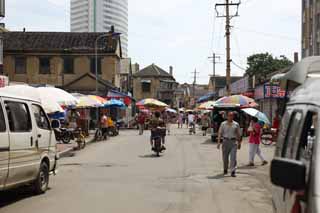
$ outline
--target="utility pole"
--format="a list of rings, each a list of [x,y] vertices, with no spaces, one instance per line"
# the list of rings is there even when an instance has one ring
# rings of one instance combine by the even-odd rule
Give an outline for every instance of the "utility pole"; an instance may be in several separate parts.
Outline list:
[[[226,77],[226,81],[227,95],[230,96],[231,94],[231,61],[232,63],[231,54],[230,35],[231,35],[230,31],[231,25],[230,26],[230,21],[233,17],[237,17],[240,4],[241,4],[240,1],[236,3],[230,2],[230,0],[225,0],[225,3],[218,3],[215,5],[215,9],[217,13],[217,17],[220,18],[226,18],[226,27],[225,25],[226,33]],[[217,9],[219,7],[225,7],[225,15],[219,15],[219,13]],[[230,15],[230,7],[237,7],[237,11],[235,15]]]
[[[197,74],[198,76],[199,72],[197,72],[196,68],[194,72],[192,72],[194,81],[193,82],[193,90],[192,95],[194,102],[195,100],[195,90],[197,79]]]
[[[220,56],[216,56],[216,53],[212,53],[214,54],[210,57],[208,57],[208,59],[212,59],[213,61],[212,60],[213,66],[213,77],[212,75],[213,79],[213,83],[212,81],[213,87],[213,92],[216,92],[216,72],[215,70],[216,64],[220,63],[215,61],[217,60],[215,59],[219,59],[220,61]]]

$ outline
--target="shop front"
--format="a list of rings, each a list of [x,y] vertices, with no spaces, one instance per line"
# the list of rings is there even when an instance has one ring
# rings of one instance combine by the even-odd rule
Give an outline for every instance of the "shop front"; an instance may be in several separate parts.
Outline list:
[[[261,85],[256,87],[254,93],[254,97],[256,101],[259,105],[259,110],[267,115],[270,120],[273,120],[276,114],[284,105],[286,94],[285,90],[281,89],[280,85],[277,83],[273,84],[267,83],[263,85]]]

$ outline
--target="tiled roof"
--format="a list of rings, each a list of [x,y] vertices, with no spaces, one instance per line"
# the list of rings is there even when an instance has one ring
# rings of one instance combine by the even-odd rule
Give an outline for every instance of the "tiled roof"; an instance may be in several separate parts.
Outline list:
[[[151,66],[146,67],[135,74],[136,77],[165,77],[174,79],[174,77],[164,70],[158,66],[154,64],[149,65]]]
[[[96,38],[101,35],[106,33],[94,33],[82,32],[78,33],[70,32],[5,32],[2,33],[4,40],[4,51],[41,51],[45,52],[58,51],[94,51],[95,43]],[[115,53],[116,51],[119,40],[119,36],[117,34],[112,40],[112,45],[106,45],[108,39],[106,37],[101,39],[100,38],[99,47],[105,47],[105,53]]]

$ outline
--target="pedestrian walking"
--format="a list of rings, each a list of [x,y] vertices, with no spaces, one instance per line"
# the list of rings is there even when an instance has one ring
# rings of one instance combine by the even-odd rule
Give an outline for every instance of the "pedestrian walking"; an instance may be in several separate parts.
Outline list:
[[[162,117],[162,118],[165,123],[166,130],[168,131],[168,135],[170,135],[170,121],[171,117],[169,112],[164,111]]]
[[[262,165],[266,165],[268,163],[265,159],[262,153],[260,148],[261,138],[261,127],[259,123],[257,118],[253,117],[248,131],[249,131],[250,136],[249,139],[249,162],[248,166],[254,166],[254,161],[255,155],[258,155],[262,162]]]
[[[201,120],[201,124],[203,133],[203,136],[206,136],[207,132],[208,129],[211,123],[211,121],[207,113],[206,113],[202,116]]]
[[[145,126],[146,117],[144,113],[142,112],[141,111],[138,115],[137,119],[138,123],[139,131],[139,135],[143,135],[144,130]]]
[[[183,126],[183,116],[184,116],[182,112],[179,112],[178,117],[178,128],[182,128]]]
[[[230,162],[231,176],[236,177],[237,152],[237,149],[240,149],[241,145],[241,142],[240,127],[238,123],[234,121],[234,116],[233,112],[229,112],[227,116],[227,121],[224,121],[221,125],[219,129],[218,136],[218,144],[217,148],[220,149],[221,143],[221,139],[222,141],[222,152],[223,160],[224,174],[228,174],[229,160],[229,156],[230,158]]]

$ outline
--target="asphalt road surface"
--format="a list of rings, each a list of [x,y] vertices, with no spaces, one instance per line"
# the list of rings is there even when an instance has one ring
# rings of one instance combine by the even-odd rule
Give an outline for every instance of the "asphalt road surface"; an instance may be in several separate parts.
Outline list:
[[[122,131],[121,135],[106,142],[101,142],[90,145],[85,150],[76,153],[74,157],[63,158],[60,162],[59,172],[57,176],[52,176],[50,180],[50,189],[45,195],[33,196],[27,188],[6,192],[0,194],[0,213],[7,213],[101,213],[193,213],[204,213],[208,212],[225,213],[241,212],[246,213],[263,213],[272,212],[272,206],[268,174],[269,166],[257,166],[253,168],[246,167],[248,154],[247,145],[243,146],[238,155],[238,173],[236,178],[222,175],[221,151],[217,150],[216,146],[210,142],[209,136],[204,137],[199,133],[193,136],[188,135],[188,129],[174,129],[171,135],[167,137],[167,151],[159,158],[152,155],[149,142],[150,133],[146,131],[144,136],[139,136],[137,131],[130,130]],[[263,147],[263,151],[269,160],[272,155],[274,147],[270,147]],[[257,164],[261,163],[257,159]]]

